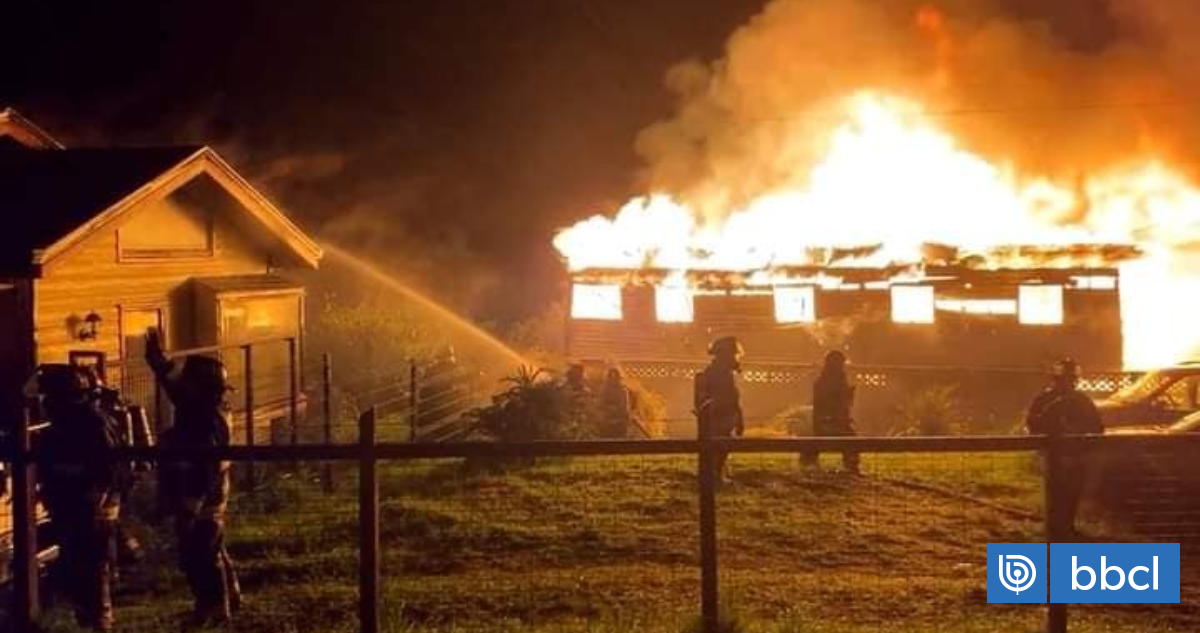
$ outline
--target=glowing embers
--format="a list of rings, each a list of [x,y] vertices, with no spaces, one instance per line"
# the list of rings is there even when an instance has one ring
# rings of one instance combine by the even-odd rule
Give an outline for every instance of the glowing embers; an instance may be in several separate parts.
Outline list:
[[[1018,315],[1018,302],[1014,299],[960,299],[948,298],[944,299],[938,298],[935,302],[936,310],[941,311],[972,315]]]
[[[775,320],[779,323],[812,323],[816,321],[815,300],[815,292],[813,287],[775,287],[774,292],[774,310]]]
[[[1017,318],[1021,324],[1030,325],[1057,325],[1062,324],[1064,319],[1063,296],[1063,288],[1059,285],[1023,285],[1019,287],[1018,300],[1019,313]]]
[[[655,286],[655,307],[656,319],[663,323],[691,323],[694,318],[693,293],[689,288],[681,286]]]
[[[617,285],[583,284],[577,283],[572,285],[571,317],[577,319],[612,320],[622,320],[622,308],[621,287]]]
[[[892,321],[896,323],[917,324],[929,324],[935,321],[935,298],[933,286],[909,285],[896,285],[891,288],[891,313]]]

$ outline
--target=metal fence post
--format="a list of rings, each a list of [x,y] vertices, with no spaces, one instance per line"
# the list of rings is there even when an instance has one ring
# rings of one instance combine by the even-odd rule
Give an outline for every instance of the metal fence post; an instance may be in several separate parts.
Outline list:
[[[699,510],[701,581],[701,609],[702,631],[706,633],[717,633],[719,625],[719,587],[716,503],[717,453],[713,444],[711,430],[701,423],[699,431],[698,479],[699,495]]]
[[[13,577],[14,625],[16,631],[31,631],[39,610],[39,587],[38,550],[36,530],[36,499],[34,488],[36,477],[34,463],[29,459],[32,447],[29,412],[27,408],[17,421],[12,444],[13,484],[12,493],[13,547],[12,573]]]
[[[255,445],[255,407],[253,371],[253,359],[252,344],[242,345],[243,359],[244,412],[243,417],[245,425],[246,445],[251,447]],[[253,491],[256,486],[255,462],[251,461],[246,462],[247,469],[246,478],[248,489]]]
[[[410,430],[410,441],[414,443],[418,441],[418,410],[420,402],[419,398],[418,373],[418,367],[416,358],[410,359],[409,378],[409,408]]]
[[[289,363],[289,398],[290,442],[292,446],[298,444],[299,404],[299,387],[298,346],[296,337],[291,337],[287,339]]]
[[[1064,501],[1064,475],[1063,439],[1058,433],[1051,433],[1046,439],[1043,461],[1043,474],[1045,534],[1047,543],[1065,542],[1070,537],[1072,518]],[[1067,604],[1048,603],[1046,633],[1066,633],[1068,628],[1068,619]],[[1048,570],[1048,574],[1056,572],[1062,574],[1064,570]]]
[[[323,419],[323,426],[324,444],[333,444],[333,417],[332,394],[332,383],[333,377],[332,358],[330,353],[323,353],[322,358]],[[333,481],[332,462],[325,461],[322,470],[322,477],[323,489],[327,492],[333,492]]]
[[[380,624],[379,590],[380,586],[379,494],[375,448],[376,432],[376,411],[373,406],[359,417],[359,467],[360,475],[359,516],[361,540],[360,545],[359,596],[360,629],[362,633],[378,633]]]

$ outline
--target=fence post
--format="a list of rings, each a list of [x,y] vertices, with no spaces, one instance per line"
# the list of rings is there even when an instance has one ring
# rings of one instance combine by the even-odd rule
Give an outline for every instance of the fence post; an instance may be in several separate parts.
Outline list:
[[[359,605],[361,633],[378,633],[380,622],[379,588],[380,584],[379,495],[375,449],[376,429],[376,411],[373,406],[359,417],[359,482],[360,496],[359,500],[360,544]]]
[[[13,576],[14,626],[16,631],[32,631],[39,611],[39,572],[37,534],[36,498],[34,488],[36,478],[35,467],[30,458],[30,452],[32,447],[29,412],[27,408],[17,421],[12,444],[13,484],[12,493],[13,549],[12,572]]]
[[[1046,437],[1043,461],[1043,475],[1045,534],[1047,543],[1065,542],[1069,539],[1073,520],[1064,501],[1064,478],[1063,439],[1058,433],[1052,433]],[[1046,633],[1066,633],[1068,628],[1067,604],[1048,603]],[[1056,571],[1048,569],[1047,577]],[[1059,573],[1067,573],[1062,570],[1055,570]],[[1048,557],[1047,562],[1049,567],[1050,561]]]
[[[719,625],[719,590],[716,504],[717,454],[712,443],[713,437],[710,429],[704,424],[700,424],[698,466],[701,578],[701,609],[702,631],[706,633],[717,633]]]
[[[418,441],[418,410],[420,402],[419,398],[418,371],[418,366],[415,358],[410,358],[409,385],[409,408],[410,430],[410,442],[414,443]]]
[[[298,400],[299,396],[298,355],[297,339],[293,336],[287,339],[289,363],[289,407],[290,429],[290,445],[298,445],[298,427],[299,421]]]
[[[323,420],[324,444],[333,444],[333,422],[332,389],[333,371],[331,354],[327,352],[322,355]],[[328,493],[333,492],[333,482],[332,463],[327,461],[322,466],[322,477],[323,489]]]
[[[251,447],[255,445],[255,411],[253,361],[252,344],[242,345],[243,359],[244,412],[243,417],[245,425],[246,445]],[[254,490],[257,484],[255,470],[255,463],[251,461],[246,461],[247,471],[246,476],[247,486],[250,491]]]

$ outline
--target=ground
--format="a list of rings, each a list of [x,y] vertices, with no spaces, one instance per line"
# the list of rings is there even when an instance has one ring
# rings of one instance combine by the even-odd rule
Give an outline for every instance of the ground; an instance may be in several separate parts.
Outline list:
[[[686,457],[596,458],[545,461],[496,472],[452,460],[384,466],[381,481],[385,630],[407,633],[466,631],[561,631],[681,633],[694,625],[699,595],[694,460]],[[734,481],[718,495],[722,600],[731,619],[728,630],[770,633],[976,632],[1037,630],[1044,608],[986,605],[986,542],[1041,541],[1040,477],[1031,455],[866,455],[862,478],[835,472],[834,456],[826,456],[825,472],[802,471],[793,456],[734,456]],[[271,487],[239,497],[231,525],[230,548],[239,563],[247,601],[236,631],[356,631],[357,523],[354,471],[336,469],[336,493],[324,495],[310,471],[274,473]],[[151,560],[125,572],[119,608],[121,630],[173,630],[188,604],[168,550],[165,530],[141,527]],[[1200,615],[1170,605],[1146,608],[1078,607],[1071,630],[1100,632],[1193,631],[1200,629]],[[1109,528],[1094,523],[1087,528],[1100,540]]]

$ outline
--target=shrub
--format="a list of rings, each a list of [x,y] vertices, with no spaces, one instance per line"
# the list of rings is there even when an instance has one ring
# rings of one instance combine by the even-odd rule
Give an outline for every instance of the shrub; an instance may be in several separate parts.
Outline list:
[[[958,386],[951,383],[920,388],[912,393],[898,408],[896,420],[889,432],[893,435],[913,436],[911,435],[928,436],[961,435],[964,430],[964,408],[958,395]]]

